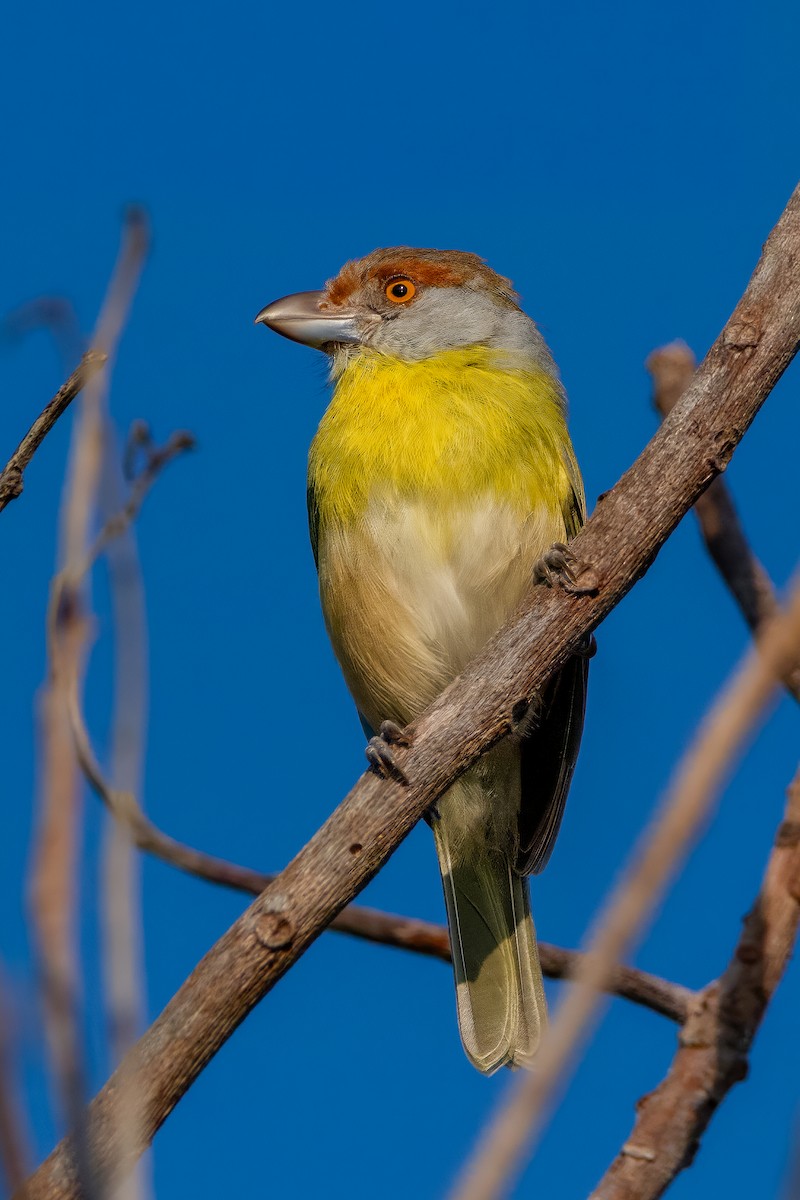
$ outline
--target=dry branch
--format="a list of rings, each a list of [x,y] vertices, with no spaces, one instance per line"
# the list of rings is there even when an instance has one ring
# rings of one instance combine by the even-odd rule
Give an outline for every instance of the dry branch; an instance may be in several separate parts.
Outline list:
[[[537,1138],[558,1088],[564,1085],[568,1067],[599,1006],[603,987],[613,967],[633,945],[711,810],[730,767],[769,703],[785,670],[800,658],[800,574],[785,612],[773,620],[710,710],[677,770],[674,781],[596,923],[595,933],[576,977],[545,1036],[533,1072],[522,1074],[486,1129],[453,1194],[455,1200],[493,1200],[507,1192],[530,1144]]]
[[[740,521],[728,486],[722,478],[716,478],[696,501],[694,510],[707,551],[733,596],[749,628],[755,633],[777,612],[779,603],[770,578],[750,547]],[[695,357],[687,345],[679,341],[658,349],[649,356],[646,364],[654,383],[653,404],[662,417],[667,416],[690,383],[695,371]],[[800,668],[794,668],[783,682],[794,699],[800,701]]]
[[[165,863],[203,880],[259,896],[276,877],[204,853],[170,837],[145,816],[133,794],[110,786],[95,755],[77,695],[73,695],[70,707],[70,720],[78,761],[92,788],[115,819],[126,828],[133,844]],[[448,933],[444,926],[355,904],[343,909],[327,928],[375,943],[414,952],[449,963],[451,959]],[[607,981],[609,992],[661,1014],[681,1024],[686,1018],[694,993],[689,989],[633,967],[619,966]],[[575,974],[582,957],[579,952],[540,942],[538,948],[543,973],[551,979],[567,979]]]
[[[409,781],[407,787],[366,774],[315,836],[207,954],[135,1048],[125,1069],[136,1077],[144,1118],[140,1151],[226,1039],[339,912],[367,884],[422,815],[481,753],[508,734],[545,683],[645,572],[665,540],[711,480],[723,470],[756,413],[796,351],[800,337],[800,194],[797,190],[771,234],[747,290],[682,399],[631,468],[601,502],[573,544],[574,555],[586,565],[581,580],[593,593],[579,596],[540,587],[532,590],[511,620],[466,670],[411,727],[413,745],[398,758]],[[127,1164],[119,1161],[117,1078],[113,1076],[89,1107],[95,1170],[105,1181]],[[76,1187],[72,1145],[67,1138],[55,1150],[30,1180],[30,1200],[74,1200]]]
[[[75,398],[106,362],[108,355],[99,351],[87,351],[80,363],[35,421],[0,474],[0,511],[22,493],[24,472],[42,441],[56,422],[63,414]]]
[[[89,784],[132,845],[169,865],[205,881],[258,895],[276,878],[199,851],[166,835],[144,814],[134,792],[110,785],[91,743],[77,685],[77,679],[73,679],[69,694],[69,716],[76,758]],[[447,962],[451,961],[448,933],[443,926],[362,906],[348,905],[328,928],[376,943],[412,951]],[[146,496],[163,469],[179,454],[194,447],[194,437],[186,431],[177,431],[162,448],[146,442],[148,461],[134,482],[127,503],[105,523],[71,583],[75,587],[117,537],[132,525]],[[694,994],[690,989],[630,967],[620,966],[610,978],[608,991],[682,1023],[685,1019]],[[575,973],[581,953],[539,942],[540,960],[544,972],[549,978],[564,979]],[[64,574],[57,579],[54,608],[58,607],[67,579]]]
[[[782,977],[797,938],[800,915],[800,771],[788,791],[788,800],[755,904],[744,920],[739,940],[724,975],[699,993],[679,1037],[679,1047],[666,1079],[637,1105],[637,1119],[630,1137],[594,1193],[591,1200],[657,1200],[681,1170],[690,1166],[702,1135],[726,1093],[747,1074],[749,1051],[763,1015]]]

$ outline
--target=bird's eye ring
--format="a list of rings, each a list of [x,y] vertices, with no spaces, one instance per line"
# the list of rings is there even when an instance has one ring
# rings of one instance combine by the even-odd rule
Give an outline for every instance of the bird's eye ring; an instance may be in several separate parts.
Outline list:
[[[395,276],[386,283],[384,291],[387,298],[392,302],[396,304],[404,304],[412,300],[416,293],[416,286],[411,279],[403,276]]]

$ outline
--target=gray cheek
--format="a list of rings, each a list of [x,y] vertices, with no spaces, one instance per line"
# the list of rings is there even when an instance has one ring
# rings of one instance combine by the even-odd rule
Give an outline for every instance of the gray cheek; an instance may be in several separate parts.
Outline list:
[[[429,292],[412,306],[396,315],[390,314],[370,339],[370,344],[384,352],[412,361],[423,359],[443,350],[480,343],[489,344],[497,329],[495,306],[473,293],[466,295],[456,288]]]
[[[529,356],[549,373],[555,374],[555,368],[545,342],[532,320],[518,309],[496,301],[490,295],[458,289],[433,289],[396,315],[389,314],[370,330],[368,344],[384,353],[410,361],[418,361],[443,350],[478,344]]]

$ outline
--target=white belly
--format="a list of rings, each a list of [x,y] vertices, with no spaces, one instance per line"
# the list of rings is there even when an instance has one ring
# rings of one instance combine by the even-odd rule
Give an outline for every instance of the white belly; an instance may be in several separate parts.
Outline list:
[[[530,582],[532,565],[553,542],[565,538],[562,516],[543,509],[523,519],[511,506],[487,498],[475,500],[468,508],[440,512],[430,505],[410,500],[371,504],[364,518],[354,527],[329,531],[320,540],[320,584],[323,608],[334,649],[361,712],[375,728],[384,718],[408,723],[457,675],[513,611]]]

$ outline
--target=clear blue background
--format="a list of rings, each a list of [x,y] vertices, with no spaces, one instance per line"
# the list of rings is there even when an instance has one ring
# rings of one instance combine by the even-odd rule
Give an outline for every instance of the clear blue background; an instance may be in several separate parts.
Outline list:
[[[151,213],[156,241],[118,360],[112,406],[122,428],[144,416],[162,439],[177,425],[193,429],[200,448],[161,479],[138,524],[150,621],[152,698],[145,803],[164,829],[198,846],[267,870],[281,867],[315,830],[363,768],[361,732],[323,634],[305,525],[305,451],[326,402],[322,358],[252,326],[258,308],[288,291],[319,287],[347,258],[398,243],[474,249],[514,281],[552,346],[571,396],[572,428],[590,499],[613,484],[655,430],[643,360],[652,348],[680,335],[702,354],[739,297],[763,242],[794,186],[798,167],[797,6],[785,3],[411,4],[143,4],[18,5],[4,17],[0,70],[3,99],[0,309],[47,292],[71,296],[85,328],[92,325],[115,253],[123,203],[139,199]],[[157,1136],[154,1173],[159,1196],[440,1196],[510,1080],[479,1078],[459,1050],[448,969],[436,962],[326,934],[227,1044]],[[558,850],[533,896],[542,938],[577,945],[706,707],[748,641],[738,614],[704,556],[690,518],[601,631],[583,752]],[[44,673],[43,621],[69,424],[60,423],[28,472],[24,497],[0,518],[2,801],[0,946],[15,1004],[31,1126],[39,1154],[52,1144],[23,902],[35,784],[34,697]],[[797,709],[785,700],[755,744],[636,958],[641,965],[694,986],[722,969],[759,878],[797,756]],[[660,1080],[674,1051],[675,1029],[660,1017],[614,1001],[518,1194],[584,1198],[630,1131],[634,1100]],[[673,1196],[776,1195],[790,1154],[796,1095],[798,971],[791,967],[755,1047],[750,1080],[730,1097]],[[795,367],[770,398],[728,473],[754,546],[782,585],[798,557],[797,483],[798,375]],[[206,950],[243,908],[243,900],[147,861],[143,875],[150,1014],[155,1015]],[[40,333],[0,357],[0,458],[4,459],[63,374],[51,341]],[[440,920],[443,906],[428,830],[417,828],[365,895],[374,904]],[[84,909],[93,1087],[103,1080],[96,939],[97,803],[89,797]],[[101,590],[88,718],[101,742],[108,712],[108,614]]]

